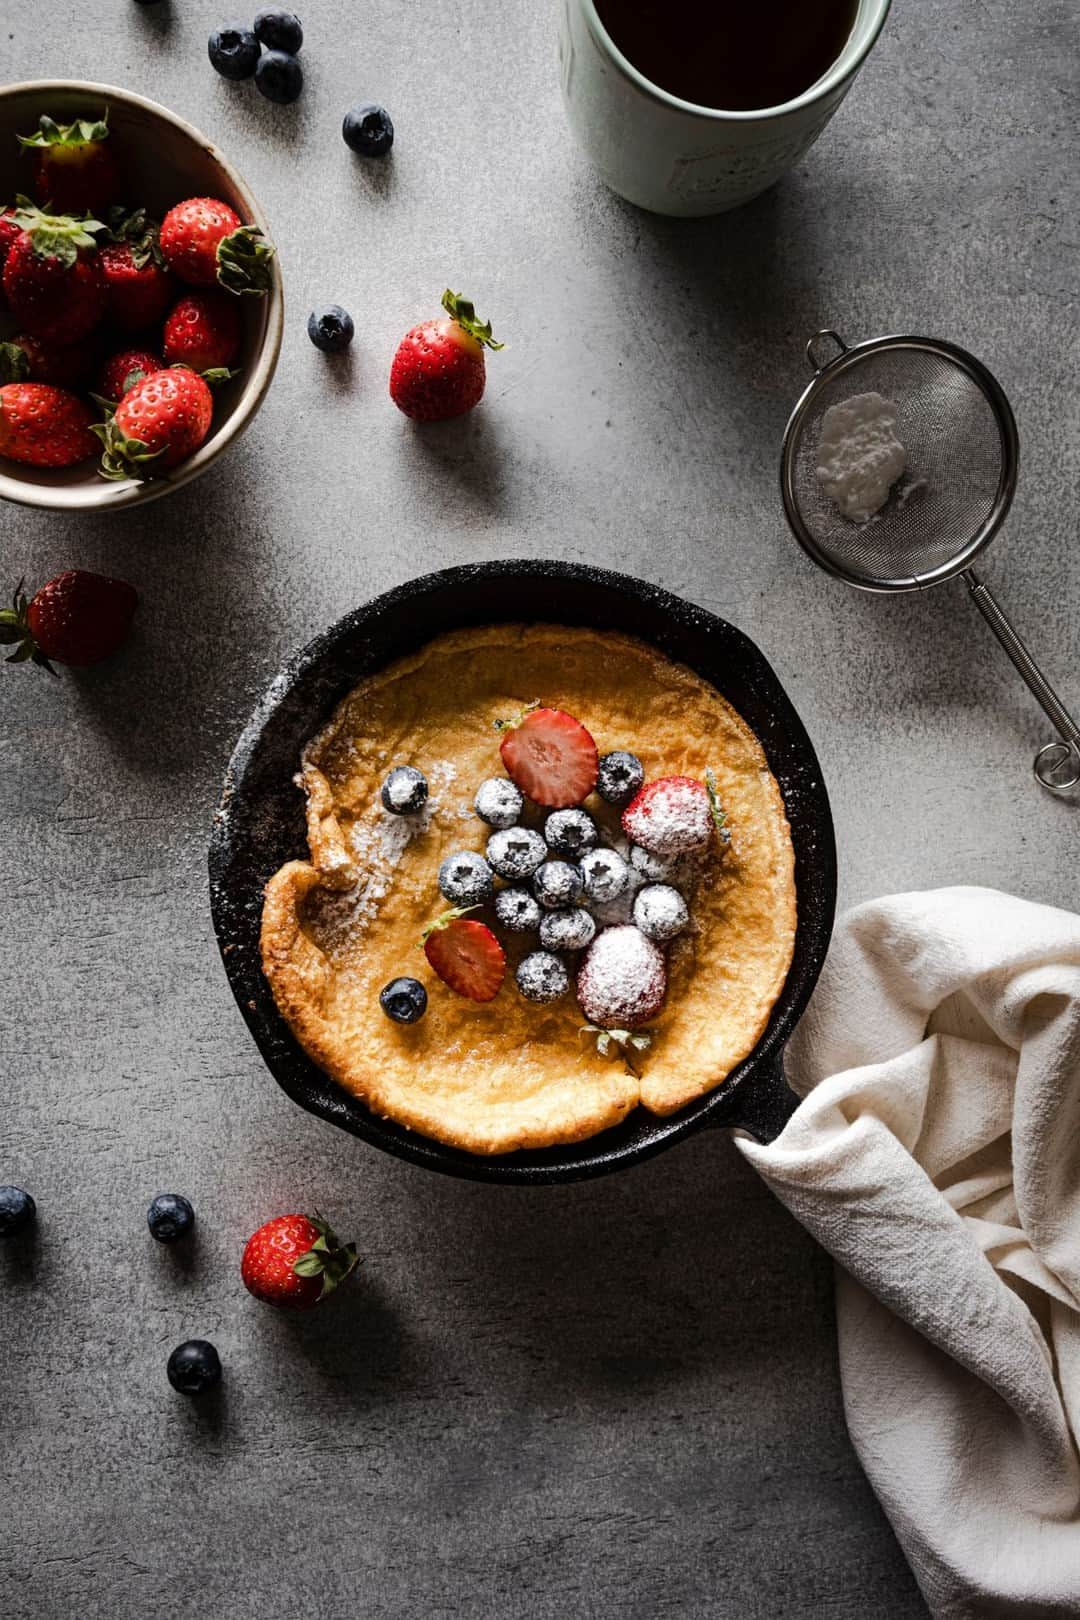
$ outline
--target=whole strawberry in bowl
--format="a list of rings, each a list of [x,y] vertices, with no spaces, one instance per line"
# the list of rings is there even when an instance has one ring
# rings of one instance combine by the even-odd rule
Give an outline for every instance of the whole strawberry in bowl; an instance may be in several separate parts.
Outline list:
[[[8,441],[21,453],[15,458],[0,445],[0,496],[39,507],[68,511],[122,508],[159,497],[203,473],[254,418],[271,382],[279,353],[283,318],[281,275],[265,218],[245,182],[212,143],[179,116],[131,92],[100,85],[51,80],[0,88],[0,385],[52,385],[71,394],[80,405],[22,395]],[[182,381],[139,422],[149,436],[141,438],[120,418],[125,454],[77,455],[85,447],[83,406],[100,426],[112,425],[101,402],[116,409],[152,372],[175,365],[215,375],[212,396],[198,377]],[[58,431],[55,444],[44,433],[53,421]],[[157,419],[168,403],[170,422]]]

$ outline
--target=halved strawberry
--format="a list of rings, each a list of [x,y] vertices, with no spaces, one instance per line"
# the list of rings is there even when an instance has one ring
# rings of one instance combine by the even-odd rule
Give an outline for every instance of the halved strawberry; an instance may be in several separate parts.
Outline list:
[[[486,924],[465,915],[463,909],[455,908],[443,914],[425,932],[422,943],[428,962],[441,979],[455,992],[477,1002],[488,1002],[497,995],[505,977],[506,959],[501,944]]]
[[[516,785],[534,802],[547,808],[560,809],[580,805],[595,788],[598,771],[598,749],[590,733],[580,722],[566,712],[533,704],[512,720],[497,722],[497,729],[505,733],[499,751],[507,772]]]

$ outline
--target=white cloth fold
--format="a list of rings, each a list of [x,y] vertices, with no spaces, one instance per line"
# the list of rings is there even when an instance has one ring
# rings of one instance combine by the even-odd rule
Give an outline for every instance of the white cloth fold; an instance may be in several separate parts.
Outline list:
[[[787,1054],[788,1078],[805,1099],[777,1141],[765,1146],[740,1135],[739,1147],[787,1206],[837,1259],[837,1312],[840,1365],[848,1427],[860,1460],[898,1535],[933,1614],[941,1620],[1080,1618],[1080,953],[1080,917],[984,889],[953,888],[889,898],[858,907],[840,922],[820,984]]]

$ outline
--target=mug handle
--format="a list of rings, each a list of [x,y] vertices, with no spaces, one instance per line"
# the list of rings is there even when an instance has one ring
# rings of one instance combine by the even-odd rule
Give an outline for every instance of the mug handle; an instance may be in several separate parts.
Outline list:
[[[802,1101],[786,1083],[783,1066],[783,1046],[762,1059],[733,1095],[729,1110],[720,1109],[708,1119],[711,1128],[740,1128],[746,1130],[759,1142],[766,1146],[778,1137]]]

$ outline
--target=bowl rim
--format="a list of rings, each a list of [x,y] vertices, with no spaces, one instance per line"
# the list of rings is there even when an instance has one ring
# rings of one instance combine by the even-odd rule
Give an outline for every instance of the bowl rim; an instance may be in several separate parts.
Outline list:
[[[284,294],[279,260],[276,254],[270,262],[271,286],[266,296],[267,324],[263,341],[231,416],[197,451],[165,479],[104,486],[90,499],[80,486],[29,485],[0,469],[0,496],[22,506],[61,512],[110,512],[144,504],[172,492],[200,476],[240,436],[257,413],[269,389],[279,358],[284,326]],[[136,108],[168,123],[201,148],[222,171],[242,203],[246,221],[257,226],[273,241],[266,216],[250,187],[213,140],[181,116],[152,99],[114,85],[74,79],[52,78],[17,82],[0,86],[0,107],[18,95],[76,94]]]

